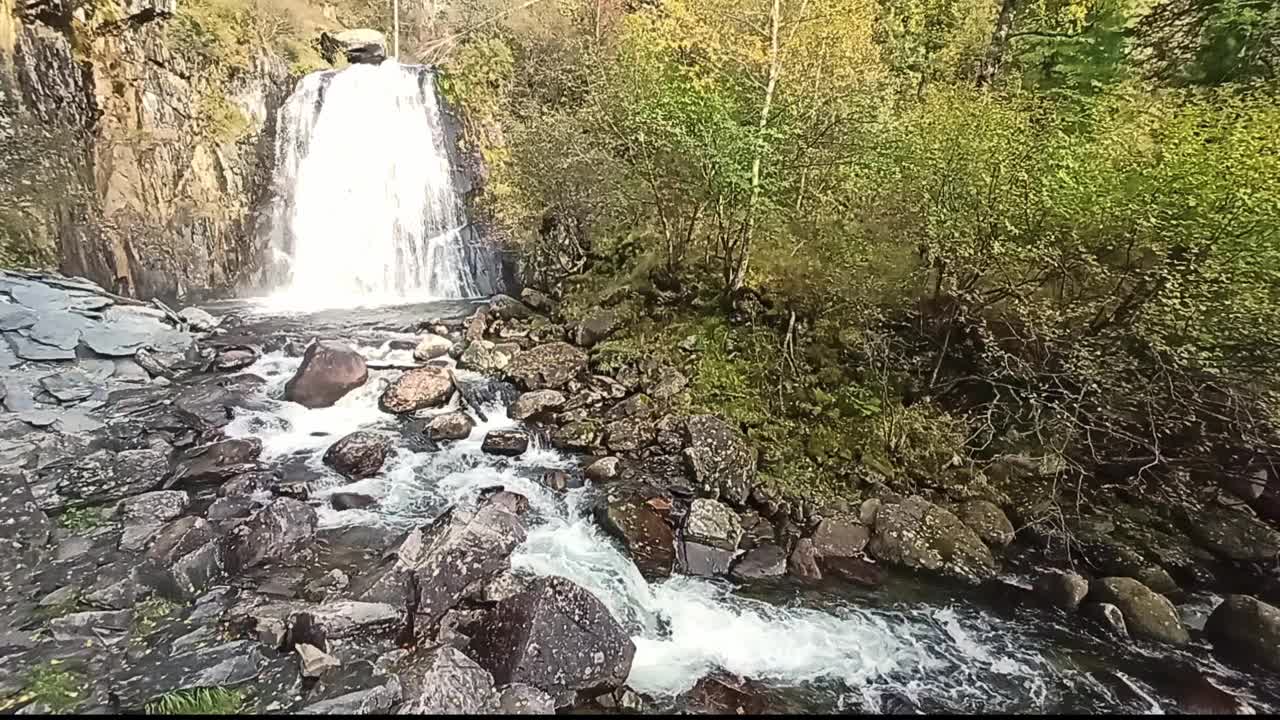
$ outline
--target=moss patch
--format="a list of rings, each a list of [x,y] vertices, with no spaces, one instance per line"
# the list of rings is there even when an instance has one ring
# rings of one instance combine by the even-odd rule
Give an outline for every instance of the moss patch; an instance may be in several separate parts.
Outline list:
[[[141,642],[149,635],[158,630],[162,623],[182,606],[178,604],[160,597],[153,597],[136,604],[133,611],[133,623],[131,637],[131,642]]]
[[[11,705],[43,704],[56,713],[65,713],[77,707],[87,696],[83,675],[61,668],[61,661],[54,659],[32,669],[28,675],[24,691],[10,701]]]
[[[58,525],[64,529],[78,533],[95,529],[108,523],[108,517],[111,512],[109,508],[101,507],[84,507],[82,508],[70,508],[62,512],[57,518]]]

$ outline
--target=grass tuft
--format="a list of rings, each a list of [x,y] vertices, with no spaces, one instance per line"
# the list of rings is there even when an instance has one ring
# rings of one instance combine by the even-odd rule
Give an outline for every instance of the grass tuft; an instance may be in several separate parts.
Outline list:
[[[239,714],[245,701],[245,694],[241,690],[216,687],[181,690],[168,693],[146,704],[144,712],[148,715],[228,715]]]

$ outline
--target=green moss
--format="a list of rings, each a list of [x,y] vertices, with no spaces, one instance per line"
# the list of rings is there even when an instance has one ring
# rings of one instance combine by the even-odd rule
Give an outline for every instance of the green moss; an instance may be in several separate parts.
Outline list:
[[[131,641],[140,642],[160,628],[162,622],[182,606],[161,597],[153,597],[136,604],[133,613],[133,624],[131,636]]]
[[[223,95],[212,93],[200,95],[197,108],[198,117],[203,125],[206,136],[221,144],[234,142],[244,136],[251,124],[240,108]]]
[[[83,677],[77,673],[68,670],[60,669],[61,661],[55,659],[32,669],[27,678],[25,691],[15,699],[15,704],[42,704],[57,713],[64,713],[73,709],[81,703],[87,695]]]
[[[84,507],[80,508],[70,508],[63,511],[57,518],[58,525],[64,529],[77,533],[92,530],[105,525],[108,521],[108,517],[111,512],[109,508],[101,507]]]
[[[217,687],[174,691],[147,703],[145,707],[146,715],[232,715],[241,713],[245,700],[245,693],[237,689]]]

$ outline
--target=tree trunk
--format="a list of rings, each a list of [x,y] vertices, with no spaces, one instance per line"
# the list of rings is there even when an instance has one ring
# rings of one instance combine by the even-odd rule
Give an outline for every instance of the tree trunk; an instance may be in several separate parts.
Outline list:
[[[977,87],[982,88],[992,86],[999,72],[1004,59],[1017,8],[1017,0],[1002,0],[1001,7],[988,49],[980,66],[977,76]]]
[[[740,247],[736,263],[730,276],[729,292],[738,291],[743,286],[749,262],[751,245],[756,222],[756,209],[760,192],[763,157],[767,148],[765,133],[770,116],[774,95],[781,69],[779,42],[782,9],[780,0],[772,0],[770,15],[770,38],[769,71],[765,94],[758,125],[757,148],[753,159],[751,177],[751,189]]]

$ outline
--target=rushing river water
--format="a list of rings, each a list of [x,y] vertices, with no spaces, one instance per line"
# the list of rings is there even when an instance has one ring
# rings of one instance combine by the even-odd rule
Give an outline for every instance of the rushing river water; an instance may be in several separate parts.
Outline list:
[[[677,576],[659,583],[647,583],[617,544],[599,529],[586,511],[591,486],[560,495],[536,481],[544,470],[577,468],[578,459],[547,447],[534,432],[532,449],[516,459],[482,453],[479,444],[487,431],[520,425],[505,416],[506,393],[496,392],[470,437],[427,452],[400,446],[378,476],[352,483],[323,466],[320,456],[335,439],[358,429],[395,431],[404,420],[379,410],[376,399],[398,370],[373,370],[367,383],[330,408],[309,409],[278,398],[301,359],[273,351],[245,371],[268,379],[264,409],[242,412],[228,428],[228,435],[260,437],[267,462],[302,463],[323,479],[313,489],[323,526],[377,524],[405,527],[426,522],[452,503],[471,504],[481,488],[499,483],[528,497],[535,512],[532,530],[511,561],[516,569],[534,574],[566,576],[594,593],[632,634],[637,650],[628,685],[652,699],[652,709],[672,709],[701,676],[723,670],[765,683],[773,708],[810,712],[1020,712],[1159,713],[1190,709],[1188,695],[1205,676],[1260,711],[1280,709],[1280,682],[1219,663],[1200,642],[1184,650],[1112,640],[1080,618],[1046,611],[1017,600],[1016,577],[992,591],[960,588],[892,575],[883,587],[868,590],[832,582],[803,587],[785,581],[738,588],[729,581]],[[471,306],[461,301],[429,305],[285,315],[250,303],[221,307],[246,314],[245,338],[286,335],[304,342],[314,335],[343,339],[358,346],[368,359],[394,365],[412,362],[409,351],[391,349],[391,342],[415,337],[402,330],[429,317],[461,317]],[[380,500],[375,510],[332,511],[323,500],[337,490],[368,494]],[[1212,597],[1180,609],[1192,620],[1212,606]],[[488,381],[460,370],[464,383]]]

